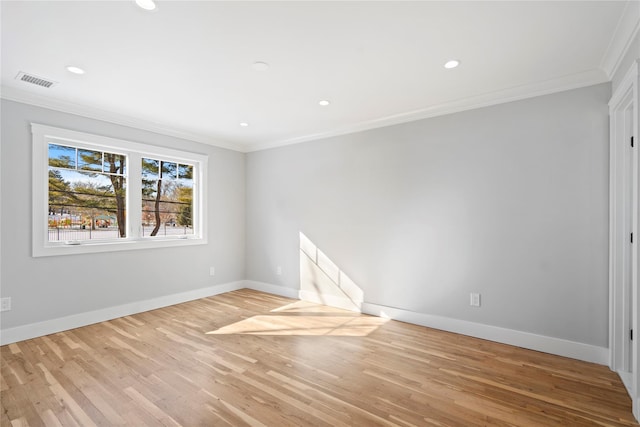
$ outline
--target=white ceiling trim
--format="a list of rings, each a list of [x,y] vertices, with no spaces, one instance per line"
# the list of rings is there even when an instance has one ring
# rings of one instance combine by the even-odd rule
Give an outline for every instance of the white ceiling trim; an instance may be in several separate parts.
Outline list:
[[[414,111],[381,118],[344,127],[337,130],[304,136],[281,141],[275,141],[252,145],[245,148],[245,152],[257,151],[342,135],[429,118],[495,105],[521,100],[525,99],[579,88],[607,82],[610,80],[603,70],[592,70],[585,72],[571,75],[556,79],[523,86],[514,87],[460,100],[429,107]]]
[[[614,33],[601,62],[601,67],[607,74],[611,80],[618,70],[634,39],[640,30],[640,2],[628,0]]]
[[[226,141],[221,141],[207,136],[168,127],[152,122],[101,109],[93,108],[70,102],[58,100],[44,96],[35,94],[15,88],[2,86],[0,89],[0,98],[23,103],[39,107],[47,108],[62,112],[121,125],[187,140],[203,143],[209,145],[236,151],[245,152],[241,145]]]
[[[530,98],[534,97],[593,85],[609,81],[609,77],[601,70],[593,70],[586,72],[565,76],[561,78],[497,91],[448,103],[432,106],[422,109],[358,123],[338,129],[284,140],[279,140],[249,145],[218,140],[205,136],[167,127],[151,122],[100,109],[92,108],[69,102],[56,100],[17,89],[8,87],[0,87],[0,98],[55,110],[94,119],[131,127],[245,153],[337,136],[433,117]]]

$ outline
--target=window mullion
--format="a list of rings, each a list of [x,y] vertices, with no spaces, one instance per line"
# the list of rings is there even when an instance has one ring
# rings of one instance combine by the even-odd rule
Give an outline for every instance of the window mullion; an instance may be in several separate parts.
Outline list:
[[[138,153],[134,152],[129,154],[127,168],[127,210],[128,236],[134,239],[141,238],[142,214],[141,210],[142,202],[142,175],[141,160],[142,156]]]

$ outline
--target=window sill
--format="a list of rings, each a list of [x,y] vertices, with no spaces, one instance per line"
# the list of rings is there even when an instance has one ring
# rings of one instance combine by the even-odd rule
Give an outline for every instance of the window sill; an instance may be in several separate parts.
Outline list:
[[[161,248],[199,245],[207,244],[207,240],[196,236],[178,237],[163,237],[148,237],[137,239],[124,239],[116,241],[74,241],[50,243],[40,247],[33,247],[32,257],[39,257],[73,255],[95,253],[116,252],[127,250],[131,250]]]

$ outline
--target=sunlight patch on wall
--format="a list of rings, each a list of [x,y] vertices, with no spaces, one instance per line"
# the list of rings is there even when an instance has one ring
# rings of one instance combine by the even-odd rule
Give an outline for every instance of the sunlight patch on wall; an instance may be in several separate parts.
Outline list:
[[[364,298],[364,294],[361,288],[342,271],[335,262],[331,260],[329,256],[319,249],[304,233],[300,232],[300,298],[317,302],[327,305],[360,312]]]

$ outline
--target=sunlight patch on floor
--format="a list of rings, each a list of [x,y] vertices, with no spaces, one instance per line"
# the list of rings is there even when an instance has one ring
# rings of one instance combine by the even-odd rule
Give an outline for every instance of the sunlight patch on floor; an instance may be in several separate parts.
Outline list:
[[[364,315],[304,301],[298,301],[275,309],[270,312],[274,314],[257,315],[206,333],[210,335],[239,334],[264,335],[315,336],[349,336],[358,337],[367,336],[389,320],[382,318]]]
[[[359,313],[332,307],[310,301],[304,301],[300,300],[271,310],[271,312],[278,313],[302,313],[311,314],[326,313],[343,316],[360,317]]]

